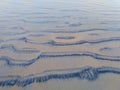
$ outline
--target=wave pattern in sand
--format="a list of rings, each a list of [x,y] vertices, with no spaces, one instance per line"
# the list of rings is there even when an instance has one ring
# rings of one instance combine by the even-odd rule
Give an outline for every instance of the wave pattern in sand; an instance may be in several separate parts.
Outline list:
[[[17,1],[5,0],[1,0],[0,7],[0,67],[0,87],[13,86],[25,87],[26,86],[33,83],[40,83],[45,82],[52,79],[61,79],[80,78],[80,80],[87,79],[88,81],[95,80],[102,74],[109,73],[120,75],[120,12],[119,7],[120,9],[119,1],[112,1],[112,4],[107,0],[105,1],[109,3],[109,5],[102,0],[100,1],[90,2],[86,0],[65,1],[53,0],[50,1],[46,0],[23,0]]]

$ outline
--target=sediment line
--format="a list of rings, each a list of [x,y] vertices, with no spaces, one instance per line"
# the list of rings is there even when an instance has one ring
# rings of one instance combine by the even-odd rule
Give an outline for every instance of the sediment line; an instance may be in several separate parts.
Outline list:
[[[55,73],[51,74],[43,75],[38,74],[30,76],[29,75],[24,77],[18,76],[8,76],[8,78],[10,79],[6,80],[7,76],[5,77],[4,75],[4,78],[3,77],[0,77],[1,78],[3,79],[2,80],[0,80],[0,87],[13,87],[11,86],[25,87],[31,84],[36,83],[43,83],[53,79],[58,80],[65,80],[69,79],[78,78],[80,80],[84,80],[93,81],[97,79],[98,79],[98,77],[102,74],[111,73],[120,75],[118,74],[120,74],[120,70],[119,68],[107,67],[93,68],[95,67],[85,67],[84,69],[83,67],[81,71],[81,67],[78,71],[65,73],[58,74],[57,72],[57,74]],[[5,80],[4,79],[5,78]]]
[[[87,44],[96,44],[103,43],[116,41],[120,41],[120,37],[114,37],[106,39],[94,40],[89,41],[91,40],[87,41],[88,40],[81,40],[76,42],[70,43],[60,43],[53,40],[52,40],[48,42],[44,44],[46,44],[54,46],[67,46],[74,45]]]
[[[43,53],[39,52],[41,53],[36,57],[32,59],[28,60],[16,60],[11,58],[7,56],[2,56],[0,57],[0,61],[5,61],[7,65],[12,66],[22,66],[22,67],[31,65],[32,64],[39,60],[41,60],[41,58],[53,58],[68,57],[77,57],[75,56],[80,57],[90,57],[97,60],[109,61],[120,62],[120,56],[113,56],[101,55],[96,53],[88,52],[74,53]]]

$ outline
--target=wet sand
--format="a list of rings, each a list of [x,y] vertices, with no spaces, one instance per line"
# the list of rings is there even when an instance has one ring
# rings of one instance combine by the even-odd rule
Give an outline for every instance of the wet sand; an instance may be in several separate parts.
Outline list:
[[[120,1],[118,0],[111,1],[107,0],[73,0],[68,1],[50,0],[19,0],[21,1],[13,0],[14,1],[6,0],[1,0],[0,7],[0,69],[0,90],[35,90],[33,89],[40,90],[89,90],[119,90],[120,87],[118,83],[120,83]]]

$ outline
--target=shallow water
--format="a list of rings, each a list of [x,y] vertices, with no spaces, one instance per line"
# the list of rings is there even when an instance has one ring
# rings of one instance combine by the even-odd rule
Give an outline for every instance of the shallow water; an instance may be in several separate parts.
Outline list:
[[[61,0],[0,0],[0,62],[0,90],[35,90],[33,89],[40,90],[88,90],[119,90],[120,87],[118,83],[120,83],[120,0],[115,0],[111,1],[107,0]]]

